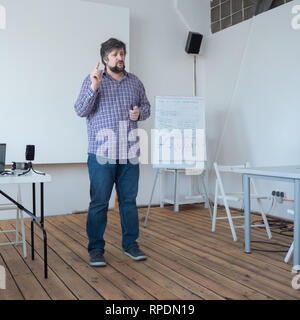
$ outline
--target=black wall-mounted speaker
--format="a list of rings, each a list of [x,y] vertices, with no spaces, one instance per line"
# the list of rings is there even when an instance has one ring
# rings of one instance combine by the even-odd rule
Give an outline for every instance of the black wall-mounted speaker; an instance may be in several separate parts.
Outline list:
[[[203,35],[199,33],[193,32],[189,32],[186,44],[185,51],[189,54],[199,54],[200,49],[202,40],[203,39]]]
[[[27,161],[33,161],[35,156],[35,146],[33,145],[27,145],[26,148],[25,156]]]

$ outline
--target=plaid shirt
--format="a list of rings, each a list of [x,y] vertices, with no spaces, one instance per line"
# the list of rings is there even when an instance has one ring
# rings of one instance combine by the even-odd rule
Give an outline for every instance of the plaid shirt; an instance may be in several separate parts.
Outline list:
[[[118,81],[109,76],[105,71],[102,71],[102,79],[98,89],[95,93],[91,88],[91,82],[89,74],[85,79],[75,105],[75,111],[81,117],[86,117],[88,137],[88,152],[110,159],[131,159],[140,156],[139,144],[136,130],[132,130],[137,128],[137,121],[131,121],[129,117],[129,110],[134,106],[138,106],[140,113],[139,120],[146,120],[150,115],[150,105],[146,95],[144,87],[142,83],[135,75],[125,72],[124,76]]]

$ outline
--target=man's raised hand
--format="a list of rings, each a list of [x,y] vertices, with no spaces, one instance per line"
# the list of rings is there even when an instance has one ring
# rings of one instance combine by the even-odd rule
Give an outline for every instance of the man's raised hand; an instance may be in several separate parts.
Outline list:
[[[91,89],[95,92],[96,92],[100,85],[102,78],[102,70],[99,69],[100,63],[99,61],[96,66],[92,72],[91,71],[90,78],[92,82],[91,87]]]

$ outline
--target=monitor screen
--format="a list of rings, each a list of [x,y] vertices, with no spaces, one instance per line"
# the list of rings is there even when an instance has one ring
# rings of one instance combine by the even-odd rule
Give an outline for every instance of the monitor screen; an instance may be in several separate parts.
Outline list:
[[[5,164],[6,148],[6,144],[1,144],[0,142],[0,172],[3,172],[5,169]]]

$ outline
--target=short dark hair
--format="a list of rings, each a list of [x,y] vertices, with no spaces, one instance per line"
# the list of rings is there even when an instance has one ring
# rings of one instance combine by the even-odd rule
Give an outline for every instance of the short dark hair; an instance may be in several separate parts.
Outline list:
[[[102,61],[102,62],[106,67],[106,64],[104,60],[107,59],[108,56],[111,51],[115,49],[124,49],[125,56],[126,54],[126,44],[119,40],[114,38],[111,38],[101,44],[100,53]]]

